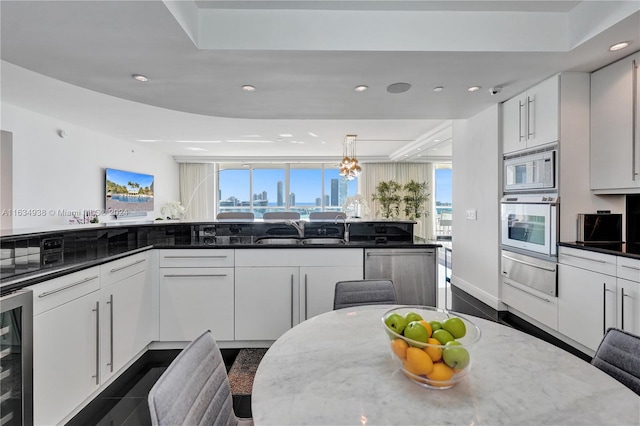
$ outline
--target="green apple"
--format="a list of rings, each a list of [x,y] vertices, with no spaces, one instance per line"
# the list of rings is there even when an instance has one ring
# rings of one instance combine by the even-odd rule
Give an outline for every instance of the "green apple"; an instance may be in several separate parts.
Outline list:
[[[429,338],[429,333],[426,327],[418,321],[412,321],[406,325],[404,332],[404,336],[409,339],[419,342],[426,343]]]
[[[442,329],[442,323],[436,320],[431,320],[433,321],[429,321],[430,326],[431,324],[432,330],[433,331],[435,331],[439,329]]]
[[[392,313],[385,319],[385,323],[388,328],[399,334],[402,334],[406,326],[406,322],[403,316],[397,313]]]
[[[443,359],[446,364],[450,367],[454,369],[460,370],[465,368],[469,365],[470,359],[468,351],[462,346],[460,342],[454,340],[446,343],[445,347],[443,350]]]
[[[423,320],[423,317],[417,313],[415,312],[407,312],[404,317],[407,324],[408,324],[413,321],[418,321]]]
[[[435,331],[434,330],[432,337],[439,341],[441,343],[440,344],[444,345],[448,342],[454,340],[454,337],[447,331],[443,329],[439,329]]]
[[[466,334],[466,327],[464,322],[461,318],[457,317],[452,317],[447,319],[442,322],[442,328],[446,330],[456,339],[463,338]]]

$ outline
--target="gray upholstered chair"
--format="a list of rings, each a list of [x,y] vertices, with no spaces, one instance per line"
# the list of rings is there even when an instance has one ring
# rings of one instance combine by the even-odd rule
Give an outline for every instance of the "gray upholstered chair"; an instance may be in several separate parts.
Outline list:
[[[192,425],[253,425],[252,419],[240,419],[235,416],[229,382],[224,362],[220,351],[211,332],[206,331],[187,346],[176,358],[153,386],[148,396],[148,402],[152,424],[161,426]]]
[[[248,212],[222,212],[217,215],[216,219],[219,221],[236,222],[242,222],[247,221],[252,222],[254,219],[254,213]]]
[[[324,211],[326,212],[309,212],[309,221],[335,221],[337,217],[342,219],[346,219],[346,213],[342,212]]]
[[[397,303],[394,285],[391,280],[379,280],[374,279],[370,280],[364,280],[342,281],[336,283],[334,295],[334,310],[339,309],[363,305],[386,304],[393,304]]]
[[[640,337],[616,328],[611,328],[607,330],[601,342],[591,363],[635,392],[636,394],[640,395]]]
[[[282,211],[284,212],[267,212],[263,214],[263,221],[274,221],[295,220],[299,220],[300,216],[299,212],[288,212]]]

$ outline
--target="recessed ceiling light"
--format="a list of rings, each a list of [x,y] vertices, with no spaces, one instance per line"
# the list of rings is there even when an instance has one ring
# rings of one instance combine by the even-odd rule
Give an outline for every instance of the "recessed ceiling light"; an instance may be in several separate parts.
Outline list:
[[[236,140],[226,140],[226,142],[231,143],[273,143],[273,141],[269,140],[243,140],[240,139]]]
[[[135,141],[140,142],[146,142],[144,143],[148,142],[150,143],[153,142],[162,142],[162,140],[150,139],[139,139]]]
[[[248,135],[241,135],[242,138],[258,138],[261,136],[257,134],[250,134]]]
[[[440,142],[440,140],[438,139],[434,139],[433,142]]]
[[[440,92],[444,90],[444,87],[440,86],[436,86],[438,87],[434,87],[433,90],[435,92]]]
[[[243,85],[242,88],[243,91],[252,92],[253,92],[257,89],[254,86],[250,85]]]
[[[437,148],[432,148],[433,151],[437,151],[439,149]]]
[[[313,137],[318,137],[315,133],[311,132],[308,132],[309,135]]]
[[[206,149],[195,147],[187,147],[186,149],[194,151],[206,151]]]
[[[467,89],[470,92],[475,92],[481,89],[481,86],[472,86]]]
[[[423,149],[421,148],[417,148],[417,151],[421,151]]]
[[[321,141],[322,145],[323,144],[327,143],[325,141]]]
[[[139,74],[133,74],[132,77],[136,80],[142,82],[148,82],[149,80],[149,78],[143,75]]]
[[[359,85],[354,88],[354,90],[357,92],[363,92],[367,90],[368,88],[368,86],[364,85]]]
[[[284,134],[279,134],[280,137],[291,137],[294,135],[287,133],[282,133]]]
[[[219,143],[222,141],[218,140],[176,140],[177,143]]]
[[[629,42],[625,41],[624,42],[620,42],[613,45],[609,47],[609,51],[615,51],[623,49],[629,46]]]
[[[387,88],[387,92],[396,94],[397,93],[403,93],[407,91],[411,88],[411,84],[407,83],[396,83],[389,85]]]

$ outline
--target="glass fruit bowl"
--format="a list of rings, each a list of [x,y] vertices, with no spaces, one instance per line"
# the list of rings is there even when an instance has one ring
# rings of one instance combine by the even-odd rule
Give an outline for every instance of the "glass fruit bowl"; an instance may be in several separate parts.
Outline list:
[[[402,372],[411,380],[427,388],[444,389],[450,388],[467,375],[471,367],[474,347],[481,337],[480,329],[472,322],[462,315],[455,312],[424,306],[404,306],[389,310],[382,317],[383,326],[390,339],[389,345],[392,356]]]

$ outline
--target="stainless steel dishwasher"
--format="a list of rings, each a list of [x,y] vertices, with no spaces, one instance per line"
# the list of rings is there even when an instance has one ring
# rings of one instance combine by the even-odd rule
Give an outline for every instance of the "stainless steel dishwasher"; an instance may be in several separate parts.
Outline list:
[[[374,249],[365,249],[364,255],[365,279],[391,279],[394,284],[399,305],[400,304],[436,306],[437,300],[437,248],[417,248],[413,249],[399,248],[376,248]]]

